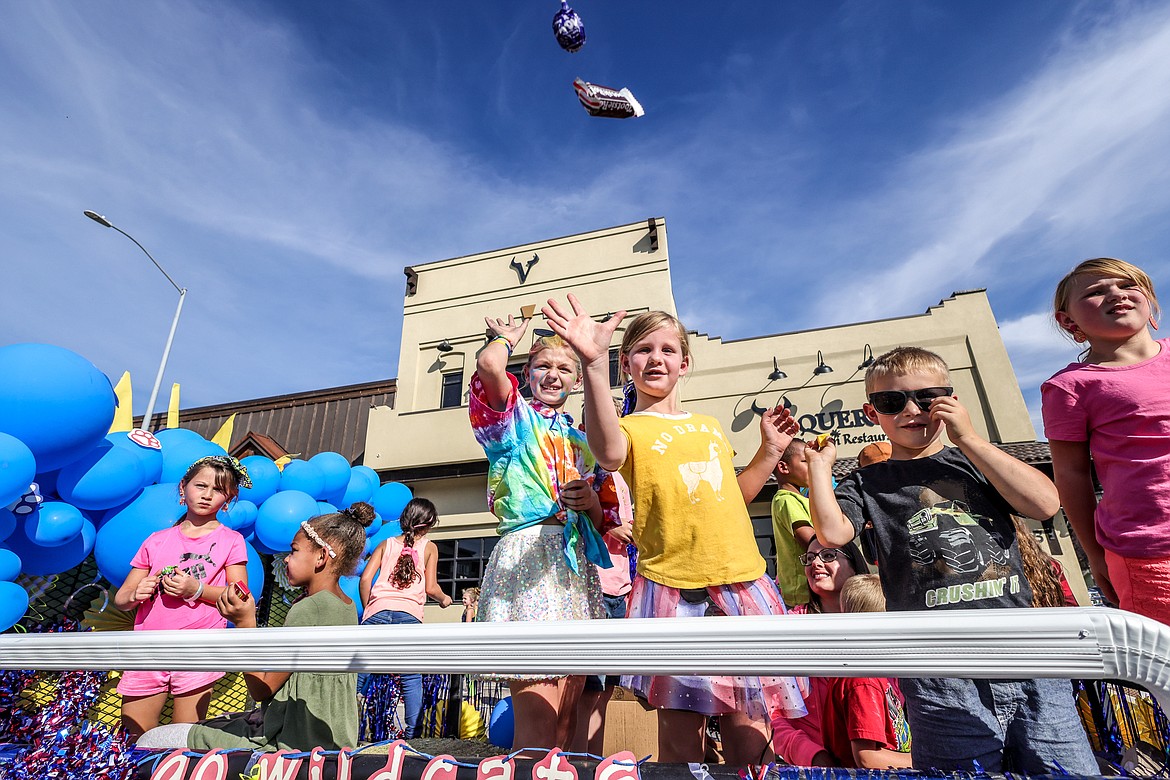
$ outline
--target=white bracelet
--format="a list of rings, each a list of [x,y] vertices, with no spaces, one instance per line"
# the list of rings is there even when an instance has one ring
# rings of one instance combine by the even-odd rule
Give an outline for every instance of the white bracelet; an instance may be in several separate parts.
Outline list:
[[[184,601],[189,604],[194,604],[198,602],[204,590],[204,584],[200,580],[198,588],[195,594],[191,597]]]

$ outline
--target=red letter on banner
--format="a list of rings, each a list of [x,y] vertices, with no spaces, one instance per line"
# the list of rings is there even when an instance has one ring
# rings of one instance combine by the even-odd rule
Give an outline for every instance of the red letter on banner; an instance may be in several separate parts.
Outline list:
[[[637,760],[633,753],[629,751],[622,751],[604,759],[596,768],[595,780],[639,780],[639,774]]]
[[[432,758],[427,764],[421,776],[420,780],[456,780],[458,771],[458,767],[455,758],[449,755],[444,754]]]
[[[558,747],[548,752],[546,756],[533,765],[532,776],[538,780],[578,780],[578,775],[576,769],[563,755]]]
[[[293,751],[282,750],[275,753],[267,753],[258,760],[256,765],[261,768],[260,776],[266,780],[295,780],[299,772],[303,759],[288,759],[284,757]]]
[[[308,780],[324,780],[325,776],[324,773],[327,757],[324,752],[323,748],[318,746],[313,748],[310,752],[308,772]]]
[[[407,745],[403,740],[396,740],[388,746],[388,753],[386,762],[382,768],[368,778],[368,780],[402,780],[402,771]]]
[[[477,780],[514,780],[516,769],[515,762],[506,756],[497,756],[482,760],[477,767]]]
[[[228,775],[228,759],[226,755],[216,749],[205,754],[198,762],[191,773],[190,780],[226,780]]]
[[[185,753],[185,749],[180,749],[172,752],[162,759],[156,766],[150,775],[151,780],[185,780],[190,759]]]

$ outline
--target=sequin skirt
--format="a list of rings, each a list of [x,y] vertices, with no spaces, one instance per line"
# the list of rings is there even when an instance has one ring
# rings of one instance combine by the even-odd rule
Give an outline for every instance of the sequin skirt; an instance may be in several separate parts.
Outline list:
[[[643,676],[622,676],[622,685],[634,691],[656,708],[694,711],[710,716],[742,712],[754,719],[768,720],[775,712],[787,718],[801,717],[807,714],[796,680],[792,677],[724,676]],[[628,618],[651,618],[756,615],[783,615],[785,611],[777,585],[765,575],[755,581],[710,587],[696,591],[683,591],[653,582],[637,574],[630,595]]]
[[[594,565],[586,561],[583,542],[578,542],[576,551],[582,574],[574,574],[564,555],[563,528],[558,525],[536,525],[507,534],[499,540],[486,565],[482,581],[477,622],[538,621],[600,619],[605,617],[599,579]],[[483,679],[555,680],[557,675],[511,676],[481,675]]]

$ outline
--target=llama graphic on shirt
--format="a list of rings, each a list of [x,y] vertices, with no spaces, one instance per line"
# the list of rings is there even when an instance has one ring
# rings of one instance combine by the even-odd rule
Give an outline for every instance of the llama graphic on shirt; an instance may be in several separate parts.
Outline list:
[[[708,483],[714,492],[717,501],[723,501],[722,490],[724,475],[719,458],[719,449],[717,444],[713,442],[709,446],[710,457],[705,461],[694,461],[680,464],[678,468],[692,504],[699,503],[701,499],[698,495],[699,486],[704,482]]]

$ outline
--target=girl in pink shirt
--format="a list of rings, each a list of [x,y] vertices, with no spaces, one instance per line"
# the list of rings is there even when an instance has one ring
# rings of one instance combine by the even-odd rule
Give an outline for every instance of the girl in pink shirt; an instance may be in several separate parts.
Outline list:
[[[437,582],[438,547],[425,536],[438,522],[437,510],[430,500],[415,497],[405,506],[399,519],[404,534],[384,540],[374,550],[362,574],[359,585],[363,606],[363,624],[385,624],[422,623],[426,596],[434,597],[444,609],[453,602]],[[422,680],[419,674],[407,674],[400,677],[405,713],[405,738],[417,737],[422,704]],[[363,692],[370,675],[361,675],[358,681],[358,692]]]
[[[238,494],[239,486],[252,487],[245,468],[231,456],[210,456],[195,461],[179,484],[180,503],[186,506],[186,516],[170,528],[150,534],[131,561],[132,569],[115,596],[115,605],[124,612],[137,608],[134,630],[150,630],[197,628],[223,628],[227,625],[215,604],[229,583],[240,583],[246,593],[247,553],[243,536],[218,522],[217,512]],[[214,682],[224,675],[220,672],[124,671],[116,690],[123,696],[122,721],[133,740],[157,724],[169,692],[174,698],[172,723],[195,723],[206,715]]]
[[[1055,479],[1064,510],[1089,560],[1092,574],[1104,597],[1124,608],[1170,624],[1170,339],[1154,340],[1150,328],[1157,329],[1158,305],[1150,277],[1134,265],[1111,257],[1083,261],[1057,285],[1054,303],[1056,321],[1079,344],[1089,344],[1080,362],[1072,363],[1042,384],[1042,411],[1052,456]],[[1090,466],[1094,467],[1104,493],[1098,503]]]

